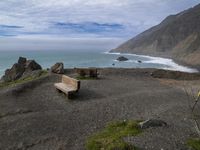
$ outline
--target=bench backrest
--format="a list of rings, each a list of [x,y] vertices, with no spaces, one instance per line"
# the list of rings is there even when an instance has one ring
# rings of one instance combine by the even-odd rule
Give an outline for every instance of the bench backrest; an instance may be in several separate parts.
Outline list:
[[[80,81],[73,78],[71,78],[67,76],[63,75],[62,78],[62,83],[64,83],[73,87],[74,87],[74,89],[78,91],[80,88]]]
[[[87,75],[85,76],[96,77],[98,76],[98,73],[97,68],[76,68],[76,72],[80,75],[83,76]]]

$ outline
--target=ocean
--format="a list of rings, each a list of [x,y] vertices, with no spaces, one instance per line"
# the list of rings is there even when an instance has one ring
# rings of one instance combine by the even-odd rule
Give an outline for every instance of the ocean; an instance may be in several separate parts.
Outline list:
[[[33,59],[37,62],[45,69],[45,68],[49,68],[54,64],[57,62],[63,62],[65,67],[65,68],[84,67],[98,67],[105,68],[109,67],[118,68],[157,68],[162,69],[175,70],[187,72],[197,72],[197,70],[183,66],[181,66],[177,64],[170,59],[168,59],[157,57],[153,57],[141,55],[129,54],[111,53],[100,51],[1,51],[0,54],[0,76],[2,76],[7,68],[10,68],[13,64],[17,62],[17,61],[20,55],[29,59]],[[124,56],[128,58],[129,60],[125,62],[119,62],[115,60],[120,56]],[[140,60],[142,63],[137,62]]]

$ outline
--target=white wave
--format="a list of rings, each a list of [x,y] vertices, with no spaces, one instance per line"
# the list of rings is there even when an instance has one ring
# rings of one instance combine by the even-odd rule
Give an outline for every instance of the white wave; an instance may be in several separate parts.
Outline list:
[[[103,52],[104,54],[117,55],[121,55],[121,53],[113,53],[107,52]]]
[[[126,61],[119,61],[115,59],[112,61],[118,62],[131,63],[138,63],[138,61],[134,60],[130,60],[130,59]]]
[[[162,68],[168,70],[180,71],[193,73],[198,72],[198,70],[184,66],[182,66],[178,64],[175,63],[172,59],[158,58],[151,58],[151,60],[149,61],[145,61],[145,63],[148,63],[161,64],[169,66],[167,67]]]
[[[104,52],[104,54],[117,55],[131,56],[135,56],[147,58],[151,58],[151,56],[144,55],[140,55],[127,53],[121,53],[117,52],[119,53],[115,52]]]
[[[122,55],[127,56],[125,55],[130,56],[136,56],[150,59],[146,61],[143,61],[143,63],[159,64],[165,65],[169,67],[163,67],[163,69],[167,70],[180,71],[184,72],[195,73],[200,72],[196,69],[191,68],[184,66],[180,65],[176,63],[171,59],[159,57],[155,57],[144,55],[131,54],[127,53],[112,53],[106,52],[106,54]]]
[[[136,63],[140,63],[139,64],[141,63],[137,60],[132,60],[130,59],[124,62]]]

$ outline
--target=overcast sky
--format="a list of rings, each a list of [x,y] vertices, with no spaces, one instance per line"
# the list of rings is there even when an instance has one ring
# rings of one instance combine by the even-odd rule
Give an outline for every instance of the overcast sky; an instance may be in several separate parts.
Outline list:
[[[0,50],[21,50],[62,49],[108,49],[113,48],[122,42],[159,23],[166,17],[171,14],[175,14],[179,12],[194,6],[200,2],[200,0],[0,0]]]

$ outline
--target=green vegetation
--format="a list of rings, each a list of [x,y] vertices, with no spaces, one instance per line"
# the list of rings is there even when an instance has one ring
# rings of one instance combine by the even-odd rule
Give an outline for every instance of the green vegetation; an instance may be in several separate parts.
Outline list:
[[[192,139],[188,140],[187,145],[193,149],[194,150],[200,150],[200,139],[198,138],[194,139]]]
[[[141,133],[141,129],[138,126],[138,122],[136,121],[119,121],[117,122],[109,123],[106,127],[105,129],[104,129],[100,132],[88,138],[87,142],[86,143],[86,149],[89,150],[135,150],[134,146],[124,142],[123,137],[139,135],[137,134]]]
[[[0,88],[10,87],[20,84],[28,82],[34,80],[38,79],[47,75],[49,73],[45,70],[42,70],[38,76],[30,76],[16,80],[15,81],[7,82],[0,83]]]
[[[83,76],[79,76],[75,78],[78,80],[97,80],[99,78],[91,77]]]

